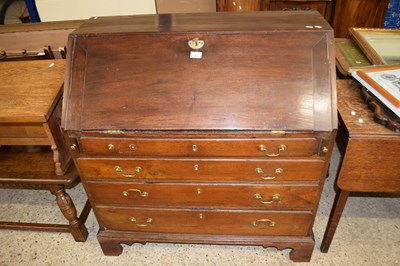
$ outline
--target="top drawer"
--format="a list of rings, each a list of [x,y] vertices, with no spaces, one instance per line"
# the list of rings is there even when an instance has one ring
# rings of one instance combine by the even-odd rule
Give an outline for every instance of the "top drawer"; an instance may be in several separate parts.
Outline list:
[[[238,157],[282,157],[305,156],[311,156],[319,154],[320,139],[314,138],[288,138],[254,139],[152,139],[130,138],[80,138],[80,144],[82,151],[87,154],[107,154],[115,156],[119,155],[144,156],[183,156],[188,157],[211,156]]]

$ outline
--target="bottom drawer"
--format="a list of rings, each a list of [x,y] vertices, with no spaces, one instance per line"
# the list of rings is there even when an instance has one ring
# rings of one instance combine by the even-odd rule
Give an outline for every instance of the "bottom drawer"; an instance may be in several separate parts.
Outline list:
[[[215,234],[250,235],[281,236],[308,236],[312,221],[312,212],[243,211],[209,210],[165,209],[123,208],[118,208],[96,207],[96,213],[101,227],[107,230],[152,232]]]

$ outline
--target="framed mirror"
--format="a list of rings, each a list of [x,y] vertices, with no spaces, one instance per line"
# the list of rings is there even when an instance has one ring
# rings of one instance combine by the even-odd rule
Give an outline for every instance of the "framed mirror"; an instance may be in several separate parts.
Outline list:
[[[354,38],[354,39],[363,51],[373,64],[378,65],[400,65],[400,29],[369,28],[350,28],[350,33]]]

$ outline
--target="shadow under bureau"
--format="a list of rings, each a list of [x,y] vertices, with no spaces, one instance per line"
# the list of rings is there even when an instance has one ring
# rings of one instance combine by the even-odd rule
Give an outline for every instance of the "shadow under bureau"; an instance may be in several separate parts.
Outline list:
[[[323,184],[328,168],[337,125],[334,74],[333,31],[317,12],[259,12],[251,13],[173,14],[99,18],[88,20],[69,36],[69,70],[66,80],[62,122],[73,156],[100,227],[98,239],[105,255],[120,255],[123,244],[154,242],[227,244],[273,246],[279,249],[291,248],[290,258],[295,261],[309,261],[314,247],[312,228]]]

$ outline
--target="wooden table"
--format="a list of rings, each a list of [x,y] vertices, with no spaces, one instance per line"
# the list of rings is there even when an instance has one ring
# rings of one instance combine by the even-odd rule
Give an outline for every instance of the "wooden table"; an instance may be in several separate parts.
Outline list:
[[[0,187],[7,188],[47,188],[56,196],[58,204],[63,214],[69,220],[69,225],[21,223],[0,222],[0,228],[60,231],[67,231],[71,232],[76,241],[85,241],[88,233],[84,223],[90,210],[90,206],[87,202],[80,218],[77,217],[76,209],[69,195],[65,192],[65,188],[73,186],[79,181],[79,177],[71,161],[71,157],[65,144],[60,126],[61,112],[62,85],[64,80],[65,60],[36,60],[34,61],[0,62],[0,69]]]
[[[64,80],[65,64],[65,60],[37,60],[35,61],[11,62],[2,62],[0,65],[0,76],[1,82],[0,89],[0,145],[50,145],[53,151],[56,175],[63,175],[71,162],[71,157],[65,147],[59,125],[61,110],[62,85]]]
[[[368,108],[360,96],[360,91],[354,81],[350,80],[337,80],[338,106],[340,125],[337,136],[337,143],[342,156],[342,160],[340,168],[338,172],[337,181],[338,189],[327,227],[321,247],[321,252],[327,252],[332,240],[348,198],[351,192],[366,192],[395,193],[400,192],[400,134],[390,130],[374,122],[373,117],[373,113]]]

